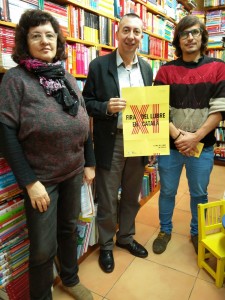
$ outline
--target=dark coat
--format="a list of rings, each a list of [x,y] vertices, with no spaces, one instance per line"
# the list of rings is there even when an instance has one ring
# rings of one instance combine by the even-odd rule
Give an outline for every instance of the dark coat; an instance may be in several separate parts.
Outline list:
[[[110,170],[111,165],[117,126],[118,112],[110,116],[106,114],[107,108],[107,104],[110,98],[120,97],[120,92],[116,60],[116,50],[111,53],[97,58],[92,61],[89,66],[89,72],[86,83],[84,87],[83,94],[89,116],[93,117],[93,129],[94,147],[97,166]],[[150,65],[145,61],[138,57],[140,68],[145,86],[152,86],[153,74]],[[143,163],[147,164],[146,158],[143,158]]]

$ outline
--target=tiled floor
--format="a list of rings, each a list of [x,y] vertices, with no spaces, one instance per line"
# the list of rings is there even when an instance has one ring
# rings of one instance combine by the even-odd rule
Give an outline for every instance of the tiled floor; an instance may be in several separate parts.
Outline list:
[[[114,249],[115,269],[113,273],[107,274],[101,271],[98,265],[98,249],[91,253],[80,265],[79,275],[82,283],[88,287],[92,292],[95,300],[105,299],[112,300],[199,300],[225,300],[225,286],[219,290],[215,285],[213,280],[204,270],[200,270],[197,265],[197,257],[190,242],[189,229],[190,218],[189,201],[189,195],[185,172],[183,171],[176,200],[176,206],[173,219],[174,227],[172,237],[167,249],[163,254],[157,255],[152,252],[152,242],[157,235],[159,230],[158,209],[158,193],[141,208],[136,220],[136,239],[148,248],[149,254],[146,259],[136,258],[131,255],[123,249],[115,247]],[[214,166],[208,190],[209,197],[209,201],[214,201],[223,198],[225,187],[225,166]],[[72,298],[62,292],[59,286],[55,286],[53,294],[53,300],[72,300]]]

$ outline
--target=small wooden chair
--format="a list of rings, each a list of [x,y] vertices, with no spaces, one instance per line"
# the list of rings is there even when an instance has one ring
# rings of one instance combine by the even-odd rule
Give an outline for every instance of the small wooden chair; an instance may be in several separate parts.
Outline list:
[[[222,224],[222,218],[225,214],[225,200],[221,200],[217,201],[211,202],[204,204],[198,204],[198,228],[199,232],[198,253],[198,266],[205,269],[215,280],[216,287],[222,287],[225,276],[225,230]],[[217,259],[216,267],[215,271],[209,264],[208,258],[213,256]],[[207,253],[206,248],[209,252]]]

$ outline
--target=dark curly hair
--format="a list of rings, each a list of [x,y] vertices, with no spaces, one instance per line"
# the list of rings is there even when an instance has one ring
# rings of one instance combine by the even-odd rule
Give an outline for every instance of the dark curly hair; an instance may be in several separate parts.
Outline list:
[[[175,48],[175,53],[177,57],[181,57],[182,55],[182,51],[180,47],[179,37],[179,33],[197,24],[199,25],[202,32],[202,42],[200,50],[201,54],[205,53],[206,49],[207,49],[208,39],[208,33],[206,29],[205,24],[197,17],[192,15],[188,15],[188,16],[183,17],[177,25],[175,29],[174,36],[172,43]]]
[[[30,55],[27,40],[27,36],[30,28],[45,24],[50,22],[54,30],[57,35],[57,48],[56,55],[53,61],[62,60],[67,58],[65,51],[65,39],[63,35],[58,22],[50,13],[37,9],[31,9],[27,10],[22,14],[18,24],[15,30],[15,45],[13,49],[12,59],[17,63],[22,59],[27,59]]]

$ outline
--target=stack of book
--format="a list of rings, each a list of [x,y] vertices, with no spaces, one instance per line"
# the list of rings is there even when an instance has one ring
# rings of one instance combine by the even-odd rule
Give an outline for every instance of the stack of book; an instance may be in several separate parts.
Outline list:
[[[147,197],[152,191],[153,193],[158,184],[159,180],[158,170],[158,166],[157,163],[151,166],[147,166],[145,170],[145,173],[143,177],[141,191],[140,195],[140,199],[143,198]]]
[[[149,54],[149,35],[147,33],[143,33],[143,38],[141,43],[139,47],[139,53],[144,54]]]
[[[188,11],[185,9],[181,3],[177,3],[176,13],[175,20],[177,23],[184,17],[188,15]]]
[[[0,25],[0,68],[4,70],[10,69],[12,67],[16,66],[16,64],[11,57],[12,53],[12,50],[14,46],[14,42],[15,32],[13,28],[7,27]]]
[[[8,2],[9,11],[8,16],[8,21],[12,21],[11,22],[16,24],[18,23],[21,16],[27,9],[38,9],[39,7],[38,0],[30,0],[26,1],[18,0],[6,0],[2,2],[5,3],[3,2],[7,3]]]
[[[38,2],[38,0],[29,0],[25,1],[21,0],[3,0],[5,1],[0,1],[0,20],[6,21],[9,22],[18,23],[19,20],[22,13],[27,9],[36,9],[39,7]]]
[[[176,11],[177,1],[175,0],[165,0],[164,4],[164,8],[166,12],[166,15],[171,18],[175,20],[176,18]]]
[[[144,198],[148,196],[150,192],[149,179],[149,174],[147,173],[145,174],[144,175],[142,181],[142,185],[139,199],[140,199]]]
[[[77,223],[77,256],[78,260],[84,253],[86,253],[89,245],[91,246],[97,243],[98,236],[97,232],[96,217],[95,219],[97,208],[97,203],[96,205],[94,204],[93,195],[93,189],[94,187],[88,184],[84,183],[82,186],[81,191],[81,211],[80,216]]]
[[[165,31],[164,38],[168,40],[168,41],[172,41],[173,39],[173,38],[175,27],[174,23],[171,22],[167,20],[165,22]]]
[[[205,22],[205,11],[199,10],[193,10],[192,13],[192,15],[197,16],[204,24]]]
[[[78,75],[87,75],[88,71],[88,67],[90,62],[99,55],[99,53],[98,49],[94,46],[88,47],[83,44],[77,43],[72,44],[66,43],[66,51],[68,55],[68,58],[65,65],[66,70],[70,73],[75,76]]]
[[[204,0],[204,7],[208,7],[219,6],[223,6],[225,4],[224,1],[225,0]]]
[[[114,0],[105,0],[103,1],[98,1],[98,4],[96,5],[98,10],[103,13],[110,16],[114,16]]]
[[[81,214],[77,223],[77,259],[79,259],[83,254],[87,252],[88,246],[92,246],[96,244],[98,241],[98,233],[96,219],[97,204],[95,204],[94,209],[94,214],[89,216],[90,217],[82,217],[82,215]]]
[[[69,35],[68,28],[68,23],[69,25],[68,18],[68,14],[67,9],[68,11],[67,5],[63,6],[63,5],[56,4],[52,2],[46,1],[44,1],[42,6],[44,7],[42,8],[43,7],[40,8],[50,13],[58,20],[59,24],[64,36],[66,37]]]
[[[216,10],[212,11],[208,11],[206,15],[206,28],[209,34],[208,48],[209,47],[223,47],[223,39],[225,35],[225,11],[221,10]]]
[[[24,200],[14,176],[5,159],[0,158],[0,297],[3,299],[7,299],[28,300],[29,298],[28,268],[29,246],[28,234],[26,227],[26,221],[24,209]]]
[[[149,36],[149,43],[150,55],[161,58],[163,57],[163,48],[164,44],[163,40],[160,39],[152,36]]]

